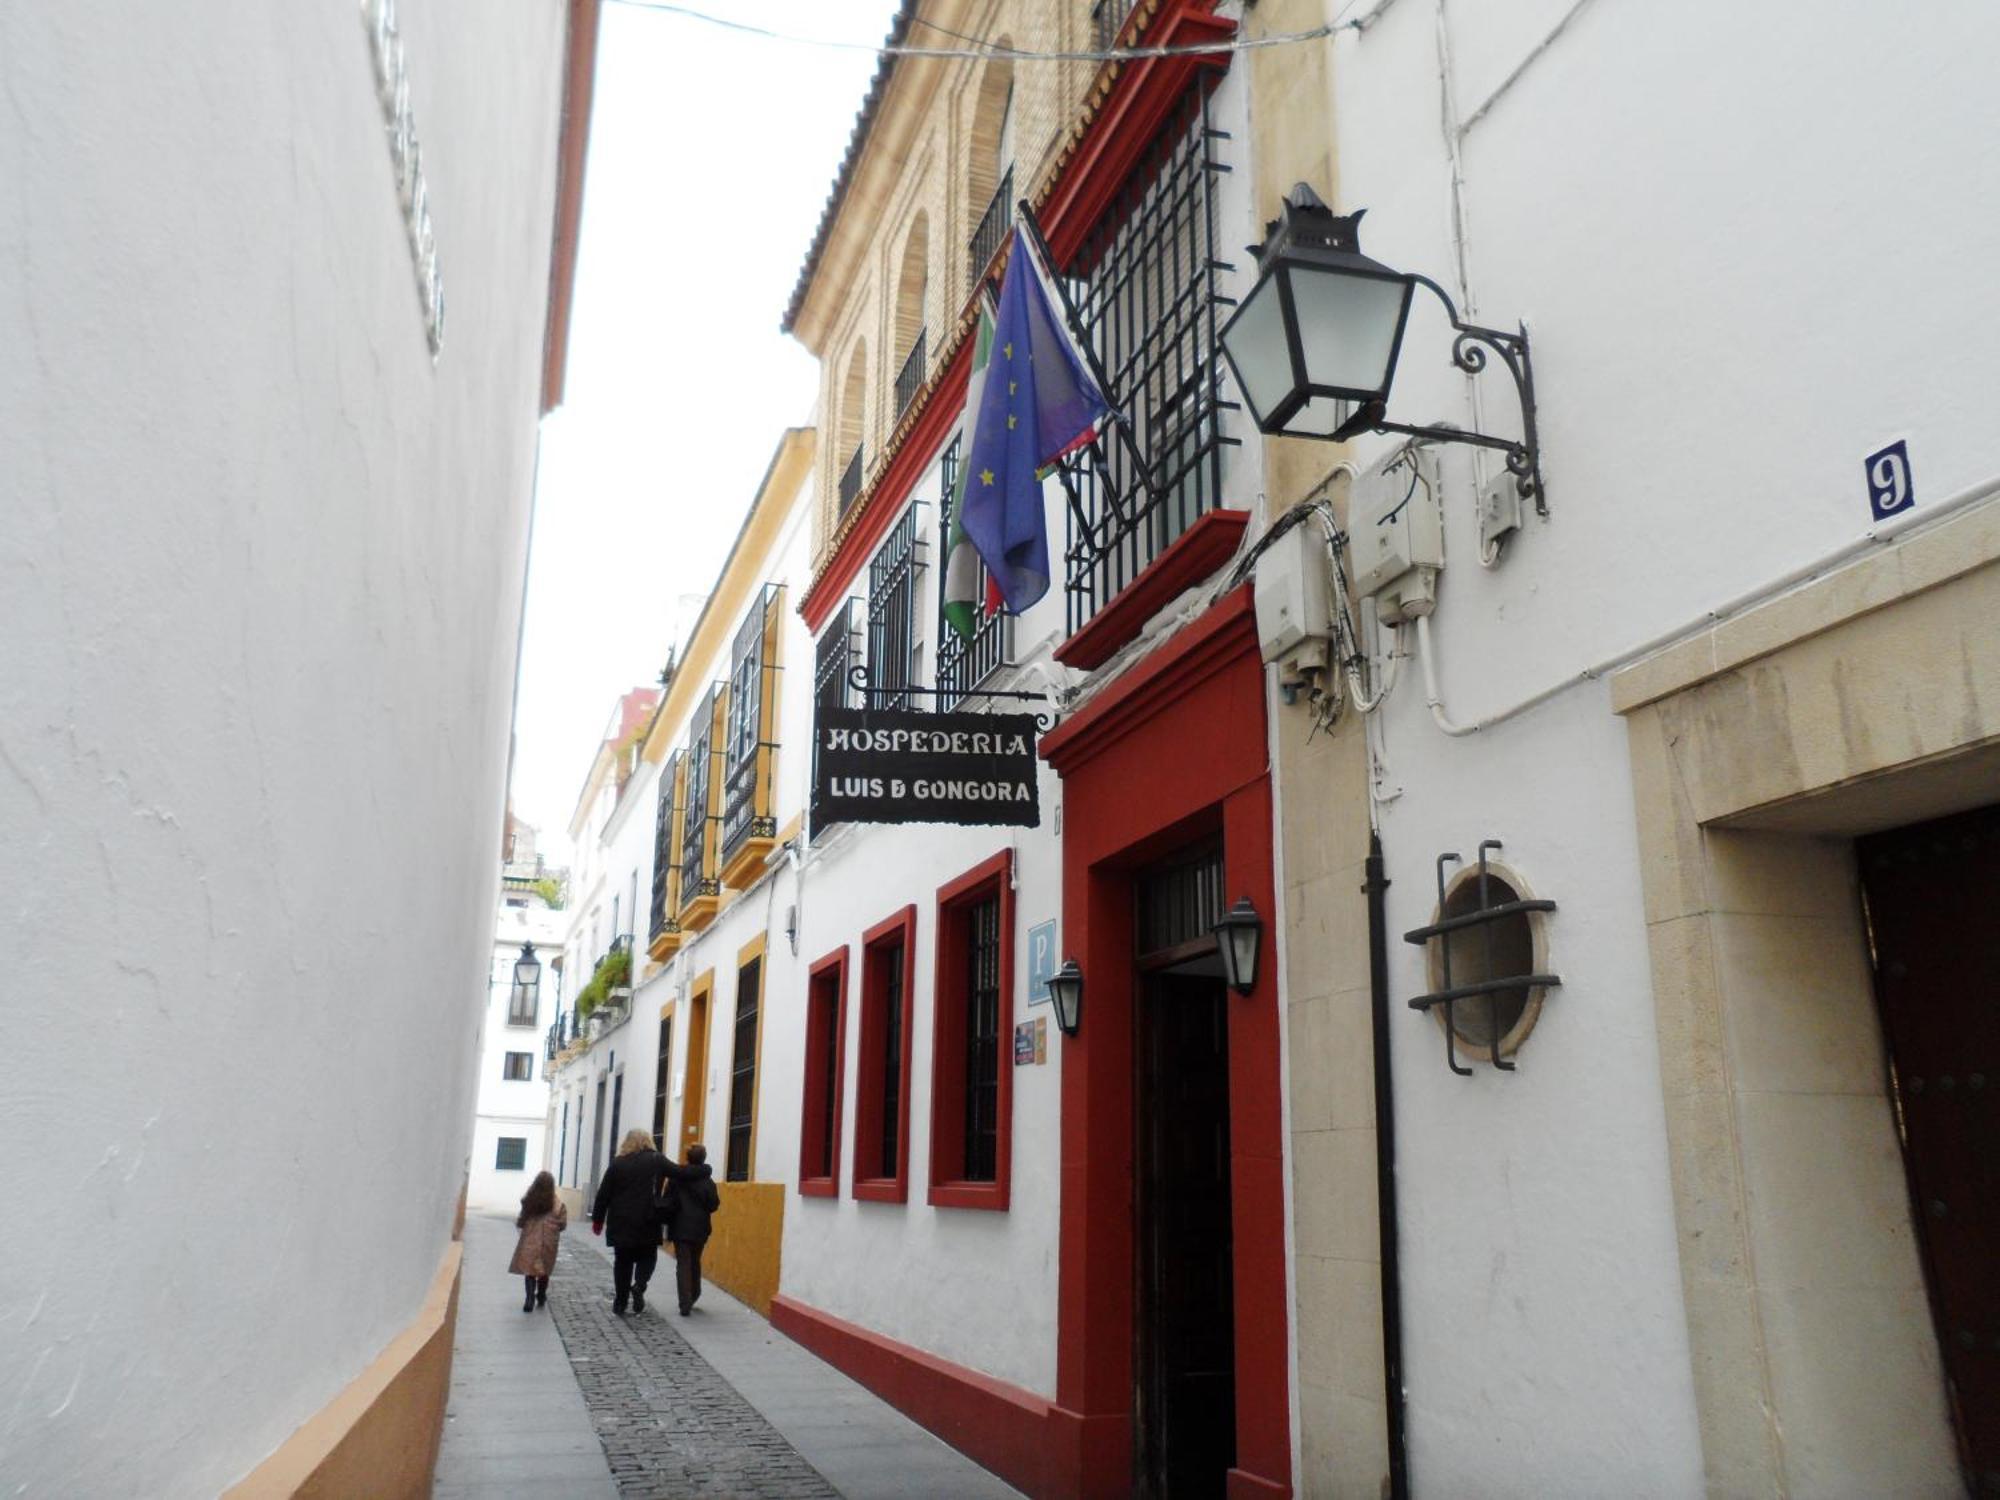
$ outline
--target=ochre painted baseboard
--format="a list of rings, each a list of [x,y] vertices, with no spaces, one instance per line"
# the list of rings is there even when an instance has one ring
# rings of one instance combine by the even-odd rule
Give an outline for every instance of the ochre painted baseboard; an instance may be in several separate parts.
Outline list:
[[[328,1500],[364,1495],[374,1500],[427,1500],[432,1488],[448,1397],[463,1246],[455,1241],[449,1245],[418,1317],[328,1405],[315,1414],[249,1475],[225,1493],[225,1500],[276,1500],[276,1496]]]
[[[771,1324],[885,1399],[932,1432],[1029,1495],[1040,1497],[1075,1493],[1074,1476],[1060,1475],[1049,1446],[1050,1403],[1043,1397],[884,1336],[781,1294],[771,1301]]]

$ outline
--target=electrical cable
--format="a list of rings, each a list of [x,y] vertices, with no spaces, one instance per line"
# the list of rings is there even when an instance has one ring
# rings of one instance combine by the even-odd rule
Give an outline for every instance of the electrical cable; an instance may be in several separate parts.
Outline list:
[[[1327,23],[1299,31],[1258,37],[1236,37],[1209,43],[1081,49],[1039,50],[1004,47],[982,41],[971,47],[929,47],[898,43],[868,43],[799,35],[717,15],[669,0],[610,0],[631,8],[672,14],[750,36],[796,45],[885,56],[977,60],[1000,56],[1016,61],[1125,61],[1194,56],[1218,56],[1324,40],[1342,31],[1365,29],[1362,21]]]

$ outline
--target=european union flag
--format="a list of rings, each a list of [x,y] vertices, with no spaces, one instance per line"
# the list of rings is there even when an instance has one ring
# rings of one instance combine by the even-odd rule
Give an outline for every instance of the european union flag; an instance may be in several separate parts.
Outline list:
[[[969,454],[961,522],[1007,608],[1018,615],[1046,594],[1052,576],[1041,479],[1055,461],[1092,438],[1109,407],[1063,323],[1030,237],[1018,232],[997,309],[989,362]]]

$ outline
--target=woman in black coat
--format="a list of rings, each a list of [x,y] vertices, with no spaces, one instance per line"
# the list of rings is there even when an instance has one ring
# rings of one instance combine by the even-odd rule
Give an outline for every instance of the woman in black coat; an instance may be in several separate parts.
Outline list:
[[[593,1233],[605,1234],[614,1251],[614,1313],[625,1314],[629,1302],[633,1311],[644,1311],[644,1292],[655,1269],[661,1236],[655,1204],[663,1180],[673,1165],[654,1147],[651,1135],[640,1127],[626,1133],[616,1157],[603,1175],[591,1212]]]

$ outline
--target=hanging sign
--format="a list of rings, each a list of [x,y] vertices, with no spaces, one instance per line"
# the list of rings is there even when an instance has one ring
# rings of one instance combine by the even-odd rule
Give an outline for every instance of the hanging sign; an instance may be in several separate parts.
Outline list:
[[[816,827],[839,822],[1038,826],[1037,718],[1030,714],[937,713],[821,706],[816,710],[812,815]]]

